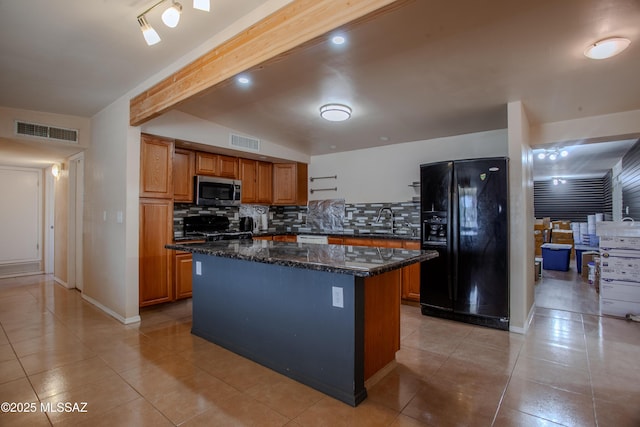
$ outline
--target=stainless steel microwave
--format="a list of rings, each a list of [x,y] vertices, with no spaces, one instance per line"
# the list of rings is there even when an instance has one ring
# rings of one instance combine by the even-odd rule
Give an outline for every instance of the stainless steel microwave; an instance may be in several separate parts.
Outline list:
[[[196,205],[205,206],[235,206],[241,204],[241,180],[236,180],[198,175],[195,178],[195,201]]]

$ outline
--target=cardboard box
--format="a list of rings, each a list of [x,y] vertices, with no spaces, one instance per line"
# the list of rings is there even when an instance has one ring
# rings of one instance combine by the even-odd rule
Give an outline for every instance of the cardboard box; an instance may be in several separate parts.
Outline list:
[[[552,229],[555,230],[561,229],[562,230],[571,230],[571,222],[569,221],[562,220],[560,221],[552,221]]]

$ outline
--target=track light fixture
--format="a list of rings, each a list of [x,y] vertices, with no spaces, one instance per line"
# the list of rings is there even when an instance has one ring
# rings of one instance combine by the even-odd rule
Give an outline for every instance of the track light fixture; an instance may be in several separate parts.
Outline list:
[[[182,5],[175,0],[160,0],[142,13],[138,15],[137,19],[146,42],[150,46],[151,46],[161,41],[160,37],[153,27],[148,23],[146,15],[161,4],[170,1],[170,6],[163,12],[161,17],[164,24],[171,28],[175,28],[179,23],[182,11]],[[210,0],[193,0],[193,7],[196,9],[209,12],[210,8]]]
[[[547,158],[550,160],[554,161],[561,157],[567,157],[569,153],[568,152],[568,151],[564,149],[558,150],[559,149],[545,150],[547,149],[540,151],[537,155],[538,159],[543,160]]]

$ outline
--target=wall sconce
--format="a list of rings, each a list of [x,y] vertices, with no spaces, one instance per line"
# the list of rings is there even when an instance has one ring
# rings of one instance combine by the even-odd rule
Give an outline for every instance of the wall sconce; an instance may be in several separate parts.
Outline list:
[[[160,0],[142,13],[137,16],[137,19],[145,40],[148,45],[151,46],[161,41],[160,37],[156,31],[148,22],[146,18],[147,14],[161,4],[168,0]],[[172,4],[163,12],[161,17],[164,24],[171,28],[175,28],[179,23],[182,11],[182,5],[178,2],[174,0],[170,0]],[[210,12],[210,0],[194,0],[193,5],[194,9]]]
[[[56,179],[59,178],[61,171],[61,166],[58,164],[53,164],[51,168],[51,172],[52,174]]]

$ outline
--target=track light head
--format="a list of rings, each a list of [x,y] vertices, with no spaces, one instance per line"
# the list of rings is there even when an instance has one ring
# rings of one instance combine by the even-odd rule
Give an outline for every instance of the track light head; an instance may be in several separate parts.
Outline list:
[[[179,23],[180,17],[182,10],[182,5],[179,3],[174,1],[173,4],[162,13],[161,17],[164,24],[171,28],[175,28]]]
[[[147,44],[151,46],[161,41],[161,39],[157,32],[148,24],[144,15],[137,17],[144,38]]]

